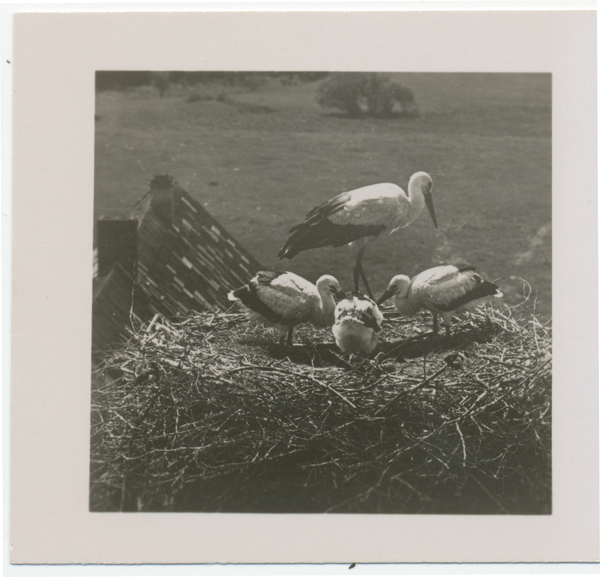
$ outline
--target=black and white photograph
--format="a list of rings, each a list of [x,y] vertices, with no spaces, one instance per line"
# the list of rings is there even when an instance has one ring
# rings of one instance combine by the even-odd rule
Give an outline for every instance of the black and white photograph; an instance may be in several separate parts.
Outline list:
[[[312,71],[101,71],[95,76],[94,217],[95,232],[92,337],[90,511],[173,512],[546,515],[552,513],[552,75],[548,73],[443,73]]]
[[[598,560],[598,489],[597,36],[594,10],[425,9],[420,3],[395,11],[377,5],[349,10],[222,10],[157,5],[148,11],[117,7],[91,12],[27,11],[13,15],[14,49],[2,52],[12,116],[3,101],[3,144],[10,135],[10,202],[3,196],[3,219],[10,219],[11,299],[3,309],[10,317],[10,362],[2,367],[11,384],[3,393],[11,437],[5,437],[5,499],[10,506],[6,545],[11,565],[78,565],[87,570],[227,572],[247,567],[253,572],[322,572],[502,570],[530,572],[555,562],[587,570]]]

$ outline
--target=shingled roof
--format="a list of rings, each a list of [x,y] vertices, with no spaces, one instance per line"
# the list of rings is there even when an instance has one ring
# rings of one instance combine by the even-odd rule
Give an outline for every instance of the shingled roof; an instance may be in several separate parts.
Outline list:
[[[134,312],[144,320],[159,312],[169,318],[189,311],[216,307],[223,310],[232,306],[227,299],[228,291],[245,283],[263,266],[239,243],[196,201],[167,175],[153,178],[150,191],[139,204],[140,211],[138,233],[136,292],[134,296]]]
[[[227,309],[231,304],[227,298],[227,292],[247,282],[262,266],[233,236],[167,174],[153,178],[149,191],[137,204],[136,221],[98,220],[97,270],[99,275],[94,281],[94,349],[104,348],[115,333],[114,323],[109,323],[111,331],[103,318],[115,318],[115,310],[122,311],[124,307],[131,307],[131,314],[140,321],[148,321],[158,312],[169,319],[185,314],[190,310]],[[110,261],[119,262],[123,270],[114,273],[111,281],[106,280],[113,267]],[[128,274],[135,279],[135,286],[127,288],[126,281]],[[127,222],[134,226],[127,231]],[[110,297],[105,296],[110,289]]]

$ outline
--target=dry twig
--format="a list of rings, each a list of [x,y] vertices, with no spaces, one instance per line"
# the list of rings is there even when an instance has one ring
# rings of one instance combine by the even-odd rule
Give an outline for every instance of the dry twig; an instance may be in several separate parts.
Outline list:
[[[412,324],[391,315],[374,359],[348,358],[332,351],[332,344],[319,344],[325,334],[306,326],[298,328],[298,337],[306,343],[281,356],[266,333],[236,313],[196,313],[176,324],[157,317],[133,332],[129,343],[107,355],[104,366],[93,374],[92,411],[91,510],[309,512],[541,513],[549,511],[550,494],[551,334],[549,326],[534,319],[518,319],[515,307],[507,311],[489,310],[490,325],[480,315],[456,324],[454,337],[413,338]]]

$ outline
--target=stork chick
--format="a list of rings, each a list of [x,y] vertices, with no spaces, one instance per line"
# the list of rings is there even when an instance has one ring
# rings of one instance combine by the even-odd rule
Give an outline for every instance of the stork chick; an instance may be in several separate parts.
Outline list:
[[[284,272],[260,271],[244,286],[228,293],[229,300],[241,302],[248,318],[277,328],[280,336],[278,344],[283,345],[287,334],[287,345],[291,347],[293,328],[299,324],[309,322],[318,327],[327,327],[333,324],[335,316],[335,307],[334,296],[342,298],[344,294],[338,282],[334,277],[327,275],[320,277],[315,285],[294,273]]]
[[[335,321],[332,330],[337,345],[344,353],[353,352],[368,355],[374,350],[377,344],[384,319],[375,302],[368,298],[355,294],[354,296],[340,301],[335,309]]]
[[[380,304],[393,296],[396,309],[403,315],[412,315],[422,309],[429,310],[433,316],[433,333],[437,334],[438,330],[437,317],[441,315],[446,327],[446,334],[451,335],[450,325],[453,315],[464,310],[471,311],[493,298],[499,298],[503,296],[498,286],[485,280],[475,272],[477,268],[469,266],[458,268],[452,265],[445,265],[432,268],[422,272],[411,279],[405,275],[397,275],[392,278],[386,290],[376,303]]]
[[[300,252],[320,247],[329,246],[337,247],[355,242],[359,248],[353,273],[354,285],[354,292],[358,293],[359,277],[362,279],[369,297],[373,298],[362,264],[363,253],[368,243],[386,232],[390,234],[411,224],[420,214],[426,205],[436,228],[437,222],[431,194],[433,183],[431,178],[426,172],[417,172],[411,176],[408,185],[408,196],[400,186],[389,183],[374,184],[343,193],[312,209],[307,215],[304,222],[290,229],[290,236],[278,254],[279,259],[287,258],[291,259]]]

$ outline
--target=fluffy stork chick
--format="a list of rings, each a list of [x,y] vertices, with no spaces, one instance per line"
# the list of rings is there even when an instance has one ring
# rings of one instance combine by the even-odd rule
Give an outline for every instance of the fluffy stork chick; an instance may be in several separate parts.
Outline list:
[[[277,328],[280,335],[279,344],[283,345],[287,334],[287,345],[291,347],[293,328],[298,324],[309,322],[318,327],[325,327],[333,325],[335,307],[334,296],[343,297],[344,294],[338,282],[334,277],[327,275],[320,277],[315,285],[292,272],[283,272],[261,271],[244,286],[228,293],[229,300],[241,302],[248,318]]]
[[[367,355],[373,351],[377,344],[384,318],[374,301],[364,296],[355,295],[352,297],[341,300],[335,309],[335,323],[332,330],[337,345],[344,353],[351,352]]]
[[[401,187],[391,183],[383,183],[371,185],[340,194],[311,210],[306,216],[305,221],[289,229],[290,236],[278,254],[279,259],[287,258],[291,259],[300,252],[326,246],[338,247],[354,242],[359,248],[353,273],[354,283],[354,292],[358,293],[359,276],[362,279],[369,297],[373,298],[362,264],[363,253],[368,243],[386,232],[390,234],[411,224],[420,214],[426,205],[436,228],[437,222],[431,192],[434,183],[426,172],[417,172],[410,177],[407,195]]]
[[[450,336],[450,324],[454,314],[465,310],[470,311],[485,303],[492,298],[499,298],[503,296],[498,286],[485,280],[475,272],[477,268],[469,266],[458,268],[451,265],[445,265],[432,268],[422,272],[411,279],[405,275],[398,275],[392,278],[386,290],[377,302],[380,304],[393,296],[396,309],[403,315],[411,315],[422,309],[428,309],[433,315],[433,333],[438,334],[437,316],[441,315],[446,327],[446,334]]]

